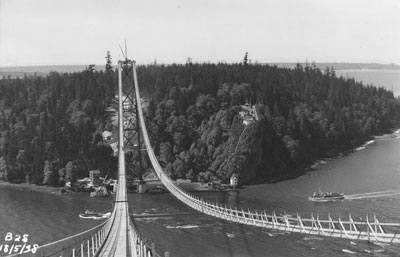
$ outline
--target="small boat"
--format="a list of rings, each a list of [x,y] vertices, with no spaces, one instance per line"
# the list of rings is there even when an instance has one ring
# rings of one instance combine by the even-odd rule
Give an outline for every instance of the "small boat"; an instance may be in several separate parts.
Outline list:
[[[88,219],[101,219],[110,217],[111,213],[111,212],[104,213],[100,213],[92,211],[87,210],[83,213],[79,214],[80,219],[81,218]]]
[[[327,202],[340,201],[345,199],[344,193],[325,192],[322,192],[319,188],[319,191],[313,193],[313,196],[308,197],[309,202],[310,201],[319,202]]]

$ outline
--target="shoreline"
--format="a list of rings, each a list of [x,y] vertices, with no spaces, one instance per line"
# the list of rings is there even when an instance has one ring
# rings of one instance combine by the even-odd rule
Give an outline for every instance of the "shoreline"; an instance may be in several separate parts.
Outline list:
[[[292,173],[279,176],[274,177],[276,178],[270,178],[266,181],[262,183],[257,183],[245,185],[246,187],[264,184],[273,184],[288,180],[295,179],[306,174],[308,172],[315,170],[317,166],[325,163],[331,160],[339,159],[344,157],[355,152],[365,149],[368,145],[374,142],[378,139],[385,137],[400,137],[400,124],[397,124],[387,131],[378,134],[372,135],[362,143],[357,146],[353,148],[340,148],[334,149],[324,154],[319,158],[308,164],[296,170]]]
[[[9,188],[13,188],[21,190],[26,190],[30,191],[43,192],[51,194],[61,195],[61,191],[62,187],[55,187],[43,185],[44,186],[39,185],[24,183],[19,183],[21,184],[16,183],[12,183],[4,181],[0,181],[0,187]]]
[[[278,183],[283,181],[297,178],[305,174],[309,171],[315,169],[315,167],[323,162],[328,161],[331,159],[336,159],[341,158],[347,155],[352,153],[363,149],[371,143],[377,139],[383,136],[391,136],[398,135],[400,138],[400,126],[399,124],[386,133],[382,133],[377,135],[374,135],[362,144],[355,148],[351,149],[343,149],[332,154],[332,153],[327,154],[316,160],[311,164],[299,169],[291,174],[287,174],[270,178],[263,183],[246,184],[245,187],[258,185],[263,184],[271,184]],[[62,187],[58,187],[43,185],[39,185],[24,183],[10,183],[0,179],[0,188],[3,187],[13,188],[21,190],[25,190],[41,192],[52,194],[61,195],[61,191]],[[184,180],[178,180],[174,182],[180,186],[186,191],[199,192],[223,192],[220,190],[210,189],[204,187],[204,183],[198,182],[191,182]],[[157,185],[162,184],[161,182],[153,184],[153,187]],[[152,183],[148,184],[151,185]]]

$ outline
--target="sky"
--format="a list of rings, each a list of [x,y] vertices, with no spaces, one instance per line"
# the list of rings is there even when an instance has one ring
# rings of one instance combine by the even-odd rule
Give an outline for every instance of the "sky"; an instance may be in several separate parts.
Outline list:
[[[119,46],[123,48],[126,40],[128,57],[140,64],[149,64],[155,60],[159,63],[185,63],[189,56],[193,62],[240,62],[247,51],[250,61],[265,62],[360,62],[392,63],[400,64],[400,0],[219,0],[25,0],[0,0],[0,67],[13,66],[46,65],[105,64],[106,52],[110,50],[114,63],[123,57]]]

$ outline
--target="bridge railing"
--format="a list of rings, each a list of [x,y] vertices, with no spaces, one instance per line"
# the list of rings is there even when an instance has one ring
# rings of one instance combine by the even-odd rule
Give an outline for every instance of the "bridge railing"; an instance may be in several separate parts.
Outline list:
[[[207,201],[189,193],[176,186],[163,170],[156,157],[152,148],[148,135],[141,105],[140,95],[137,81],[136,68],[133,66],[135,85],[136,101],[138,104],[138,111],[140,124],[143,137],[148,154],[154,169],[157,175],[165,187],[177,198],[187,205],[202,213],[226,220],[245,224],[279,230],[335,237],[356,239],[394,243],[400,243],[400,223],[379,223],[375,216],[371,223],[367,217],[364,221],[358,222],[354,222],[350,215],[348,221],[342,221],[340,216],[338,220],[334,220],[329,216],[327,220],[320,220],[318,216],[315,219],[312,215],[310,219],[303,219],[298,215],[294,217],[285,214],[278,216],[274,213],[269,215],[264,212],[262,213],[251,211],[239,210]]]
[[[103,244],[109,235],[115,220],[115,207],[111,215],[107,220],[92,228],[77,234],[46,244],[40,246],[36,245],[36,247],[32,246],[29,247],[25,246],[8,256],[39,256],[43,257],[60,256],[76,257],[81,256],[89,257],[96,256],[101,249]]]
[[[18,252],[15,252],[8,256],[26,256],[57,257],[89,257],[98,256],[102,249],[103,244],[109,235],[115,219],[115,210],[109,219],[93,228],[69,237],[43,245],[35,247],[25,248],[24,249],[18,248]],[[132,251],[135,251],[137,257],[169,257],[169,253],[167,251],[162,255],[157,252],[155,244],[147,240],[146,237],[141,234],[137,228],[133,220],[130,220],[130,237],[132,241]]]
[[[108,235],[108,231],[109,232],[112,225],[112,216],[109,219],[93,228],[69,237],[53,242],[43,245],[35,247],[32,246],[28,248],[26,246],[20,249],[16,252],[9,256],[40,256],[44,257],[57,256],[57,257],[62,256],[83,256],[88,257],[95,256],[101,247],[102,244]]]
[[[169,257],[169,252],[164,252],[164,255],[158,254],[154,243],[149,241],[145,236],[140,233],[135,224],[133,219],[132,218],[130,222],[131,232],[130,230],[131,235],[130,235],[133,242],[134,246],[136,249],[137,257]]]

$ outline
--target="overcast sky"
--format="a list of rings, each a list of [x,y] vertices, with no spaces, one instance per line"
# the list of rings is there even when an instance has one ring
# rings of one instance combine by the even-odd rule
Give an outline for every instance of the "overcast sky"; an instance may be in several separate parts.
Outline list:
[[[320,62],[372,62],[400,64],[400,0],[200,0],[8,0],[0,0],[0,66],[46,65],[65,64],[105,64],[106,50],[110,51],[115,63],[121,56],[120,43],[123,47],[126,38],[129,57],[141,64],[146,64],[156,60],[160,63],[185,62],[189,56],[195,62],[240,62],[247,50],[252,61],[265,62],[302,62],[306,60]]]

